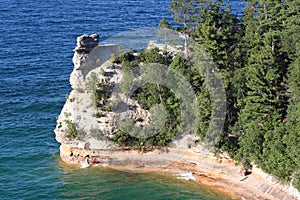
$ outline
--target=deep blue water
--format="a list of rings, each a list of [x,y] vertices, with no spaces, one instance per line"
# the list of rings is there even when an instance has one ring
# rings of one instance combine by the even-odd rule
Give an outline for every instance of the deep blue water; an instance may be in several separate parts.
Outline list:
[[[75,0],[0,0],[0,142],[0,199],[105,199],[220,199],[212,193],[201,189],[193,184],[161,176],[128,173],[102,169],[78,169],[62,164],[59,159],[59,145],[55,140],[53,130],[56,124],[55,117],[58,116],[65,100],[66,93],[70,91],[69,76],[73,68],[72,57],[77,35],[99,33],[102,40],[126,30],[142,27],[156,27],[162,17],[170,19],[167,7],[170,2],[169,0],[149,0],[145,1],[137,0],[87,0],[83,1]],[[243,6],[240,2],[236,0],[233,6],[235,12],[240,12]]]

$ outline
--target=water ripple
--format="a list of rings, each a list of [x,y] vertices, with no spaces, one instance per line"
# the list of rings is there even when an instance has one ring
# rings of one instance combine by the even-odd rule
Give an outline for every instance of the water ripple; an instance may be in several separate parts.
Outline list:
[[[182,182],[176,182],[155,176],[138,175],[97,169],[78,170],[67,167],[60,163],[58,153],[59,145],[55,140],[53,130],[56,124],[55,118],[60,112],[65,100],[66,93],[70,91],[69,80],[69,75],[72,70],[72,56],[77,36],[86,33],[100,33],[101,41],[116,34],[130,29],[148,26],[155,28],[162,17],[172,20],[166,9],[171,0],[151,0],[147,1],[129,0],[124,1],[120,0],[95,1],[89,0],[82,1],[48,0],[41,1],[33,0],[2,0],[0,10],[0,113],[0,199],[90,199],[99,198],[116,199],[132,199],[142,197],[160,199],[190,199],[198,197],[203,191],[197,192],[196,188],[182,186]],[[238,11],[243,5],[236,0],[234,10]],[[207,194],[206,199],[211,198]]]

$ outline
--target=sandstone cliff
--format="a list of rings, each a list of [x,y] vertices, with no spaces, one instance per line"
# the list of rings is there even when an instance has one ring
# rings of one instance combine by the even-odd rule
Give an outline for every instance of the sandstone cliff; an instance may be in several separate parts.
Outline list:
[[[84,35],[78,38],[73,59],[74,69],[70,77],[70,83],[73,90],[68,96],[65,104],[57,120],[57,125],[55,129],[56,137],[57,141],[72,148],[95,149],[107,149],[115,147],[110,139],[117,132],[115,118],[143,118],[146,120],[149,114],[148,111],[141,109],[139,105],[135,100],[127,98],[113,92],[119,84],[122,77],[123,71],[121,67],[112,64],[109,60],[112,53],[117,53],[120,49],[119,45],[98,45],[99,40],[99,36],[95,34],[90,36]],[[101,89],[106,96],[103,102],[96,102],[97,91],[99,94],[99,83],[103,84]],[[119,112],[112,112],[112,106],[121,105],[124,109]],[[97,103],[101,105],[96,106]]]
[[[120,53],[120,45],[98,45],[99,40],[99,36],[95,34],[90,36],[84,35],[77,38],[77,44],[73,58],[74,68],[70,77],[70,83],[73,90],[67,97],[66,102],[57,120],[57,124],[55,131],[57,141],[71,148],[94,149],[101,150],[116,149],[121,148],[114,144],[111,140],[118,130],[117,125],[117,120],[124,119],[131,119],[135,121],[135,127],[142,127],[147,126],[150,118],[150,112],[141,108],[137,100],[128,97],[119,92],[119,86],[122,79],[124,70],[122,66],[117,64],[113,64],[110,60],[111,56]],[[181,136],[169,145],[179,147],[185,147],[189,146],[198,138],[191,133],[185,136]],[[150,42],[148,48],[158,47],[163,49],[163,46]],[[96,95],[100,94],[105,96],[101,102],[96,102]],[[173,48],[171,53],[175,54],[179,51]]]
[[[291,187],[276,183],[272,177],[255,168],[251,175],[245,176],[241,171],[241,166],[234,165],[234,161],[225,156],[218,158],[215,157],[200,145],[196,145],[197,137],[191,134],[183,135],[178,137],[166,147],[152,151],[145,150],[137,151],[117,146],[111,139],[117,131],[116,120],[117,118],[143,119],[143,123],[137,122],[136,126],[142,126],[147,125],[150,114],[147,110],[142,109],[136,100],[126,97],[114,92],[119,85],[124,73],[122,67],[111,63],[110,58],[112,53],[118,54],[120,50],[120,45],[98,45],[99,40],[99,36],[95,34],[90,36],[84,35],[78,38],[73,59],[74,69],[70,77],[70,82],[72,89],[71,93],[67,97],[66,102],[57,120],[57,125],[55,129],[56,139],[61,144],[60,153],[63,161],[71,163],[81,163],[88,155],[90,164],[114,167],[118,169],[133,170],[145,170],[150,171],[157,170],[170,171],[180,173],[189,173],[195,180],[214,187],[218,190],[225,193],[235,199],[295,199],[300,198],[298,191]],[[95,102],[95,96],[100,86],[105,95],[105,99],[100,102]],[[121,107],[118,109],[111,109],[117,105]],[[159,46],[151,42],[152,46]],[[172,53],[177,53],[175,48]]]

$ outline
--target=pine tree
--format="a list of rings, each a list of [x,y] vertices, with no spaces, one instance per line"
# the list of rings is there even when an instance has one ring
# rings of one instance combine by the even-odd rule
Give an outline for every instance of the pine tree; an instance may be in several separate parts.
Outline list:
[[[289,133],[285,135],[284,140],[286,144],[287,148],[287,154],[294,163],[295,167],[291,168],[293,171],[292,179],[293,181],[293,185],[300,191],[300,45],[299,41],[295,43],[295,59],[289,67],[289,92],[291,96],[289,103],[286,129]]]
[[[266,166],[262,163],[271,159],[266,152],[268,147],[282,139],[282,134],[278,134],[279,138],[268,136],[276,133],[276,128],[281,127],[286,117],[286,107],[288,98],[286,94],[286,88],[287,68],[289,61],[287,54],[283,51],[281,33],[283,26],[281,11],[284,9],[282,1],[263,0],[255,3],[250,2],[245,15],[245,22],[246,28],[244,42],[248,58],[245,70],[246,76],[247,97],[245,99],[245,106],[241,111],[236,127],[235,133],[239,135],[239,142],[240,148],[235,158],[241,161],[248,165],[253,161],[261,167]]]
[[[290,134],[286,136],[286,139],[290,141],[288,146],[290,150],[291,156],[296,162],[300,168],[300,151],[299,153],[300,145],[299,141],[300,127],[300,79],[300,19],[300,1],[286,1],[286,8],[283,13],[285,17],[284,22],[285,27],[284,32],[284,46],[291,60],[291,64],[289,66],[289,76],[288,83],[290,99],[289,100],[287,128]]]
[[[243,29],[237,16],[231,13],[231,8],[228,2],[225,9],[223,7],[223,3],[221,0],[201,5],[201,18],[198,25],[194,39],[203,46],[208,55],[212,57],[219,74],[223,80],[227,98],[226,99],[227,105],[226,122],[224,127],[223,138],[217,148],[224,148],[229,151],[232,149],[230,143],[234,143],[235,138],[229,136],[229,127],[236,122],[238,107],[237,97],[241,91],[237,83],[243,83],[240,79],[239,72],[237,72],[243,64],[240,50],[239,41],[243,34]],[[204,102],[209,103],[205,97],[209,97],[205,92],[199,96],[202,100],[201,105]],[[206,116],[200,124],[204,125],[208,125],[207,120],[208,120]]]
[[[190,53],[188,49],[188,35],[195,31],[196,25],[199,19],[197,18],[201,15],[199,15],[199,5],[200,1],[198,0],[172,0],[172,1],[169,6],[169,10],[172,16],[176,23],[182,25],[178,30],[183,33],[184,37],[184,50],[185,58],[188,58]]]
[[[187,32],[194,31],[194,30],[199,19],[199,7],[200,1],[198,0],[172,0],[172,1],[169,6],[169,9],[173,18],[175,22],[180,24],[183,26],[182,29]]]
[[[159,28],[163,28],[172,29],[173,28],[171,24],[164,18],[162,19],[161,19],[159,24]]]
[[[284,181],[292,181],[294,186],[300,189],[300,53],[300,1],[283,0],[249,0],[242,19],[240,20],[230,12],[229,3],[224,11],[222,0],[198,3],[200,10],[197,17],[198,23],[195,35],[191,34],[197,42],[203,46],[216,65],[216,69],[223,79],[226,91],[227,109],[226,122],[224,130],[224,134],[217,144],[216,148],[228,151],[236,160],[241,162],[249,169],[253,163],[257,165],[267,172],[278,177]],[[210,99],[212,93],[216,93],[211,86],[212,77],[206,77],[201,74],[197,79],[197,96],[200,112],[198,133],[202,138],[206,137],[207,132],[211,131],[210,122],[214,121],[211,116],[220,99]],[[169,9],[174,11],[173,15],[176,22],[183,24],[185,33],[189,33],[194,22],[187,25],[188,20],[187,16],[194,12],[195,7],[190,7],[186,4],[193,1],[174,1]],[[193,72],[181,67],[191,83],[194,78]],[[208,69],[202,64],[203,72]]]

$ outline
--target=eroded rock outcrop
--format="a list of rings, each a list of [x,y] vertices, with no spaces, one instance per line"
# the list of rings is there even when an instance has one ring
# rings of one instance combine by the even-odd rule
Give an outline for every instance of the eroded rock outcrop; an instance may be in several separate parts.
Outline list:
[[[217,158],[201,146],[191,146],[200,139],[193,135],[183,135],[176,137],[174,141],[167,147],[148,152],[147,150],[141,152],[126,149],[118,147],[110,140],[117,131],[116,118],[141,119],[144,123],[136,124],[142,126],[147,125],[147,120],[151,114],[146,110],[143,110],[136,100],[129,98],[118,93],[112,92],[119,85],[123,75],[123,70],[121,66],[113,65],[109,60],[111,54],[119,51],[119,45],[98,45],[99,40],[99,36],[95,34],[90,36],[84,35],[78,38],[73,59],[74,67],[70,77],[70,83],[73,90],[68,96],[65,104],[57,120],[57,125],[55,129],[56,140],[61,143],[60,152],[60,156],[65,162],[74,163],[79,163],[89,158],[91,163],[103,166],[116,166],[117,168],[129,170],[136,170],[144,168],[152,170],[157,169],[189,174],[196,180],[227,193],[233,198],[256,199],[297,199],[300,195],[294,188],[287,186],[283,186],[270,181],[266,174],[262,172],[253,171],[252,175],[246,176],[239,174],[240,166],[234,165],[234,161],[229,158]],[[95,104],[95,93],[99,82],[104,84],[107,96],[106,99],[100,102],[100,110]],[[120,109],[110,109],[114,105],[119,105]],[[153,42],[149,47],[156,46]]]
[[[85,35],[78,37],[77,44],[73,58],[74,68],[70,77],[70,83],[73,90],[68,96],[65,104],[57,120],[57,125],[55,129],[56,137],[57,141],[70,148],[91,149],[106,149],[117,148],[113,143],[111,139],[118,132],[117,120],[124,119],[141,119],[144,123],[140,122],[136,123],[141,126],[145,125],[149,116],[149,112],[141,108],[137,101],[129,98],[117,92],[112,92],[117,90],[123,75],[123,70],[121,66],[115,65],[109,61],[111,54],[119,51],[119,45],[98,45],[99,39],[98,35],[94,34],[89,36]],[[99,102],[99,93],[102,93],[103,99]],[[114,111],[111,107],[115,107]]]
[[[79,53],[88,53],[94,49],[94,48],[98,46],[99,40],[99,35],[97,34],[93,34],[89,36],[90,35],[85,34],[77,38],[77,45],[74,50]]]

